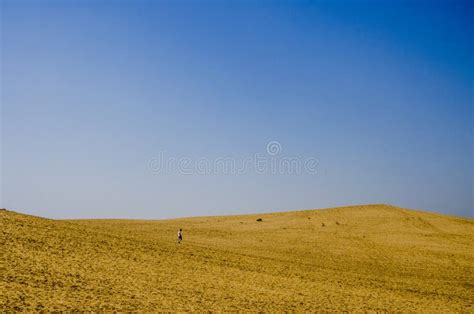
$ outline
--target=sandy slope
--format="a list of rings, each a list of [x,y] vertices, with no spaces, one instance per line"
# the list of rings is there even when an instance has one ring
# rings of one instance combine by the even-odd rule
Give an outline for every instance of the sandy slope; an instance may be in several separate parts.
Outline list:
[[[0,210],[1,278],[0,312],[7,310],[71,309],[164,310],[224,310],[257,309],[266,311],[281,310],[328,310],[451,311],[474,312],[474,220],[409,210],[383,205],[372,205],[330,209],[242,216],[207,217],[156,221],[108,220],[55,221]],[[175,243],[176,229],[184,228],[184,242],[180,245]]]

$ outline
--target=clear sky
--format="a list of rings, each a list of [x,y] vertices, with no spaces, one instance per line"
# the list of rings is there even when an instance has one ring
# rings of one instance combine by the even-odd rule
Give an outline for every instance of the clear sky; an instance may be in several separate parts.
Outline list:
[[[160,218],[186,216],[232,214],[329,207],[355,204],[380,203],[473,217],[473,8],[472,1],[131,1],[1,1],[1,6],[1,105],[2,140],[1,207],[51,218]],[[165,172],[151,171],[150,162],[158,157],[212,161],[222,157],[239,162],[257,154],[269,157],[267,143],[276,140],[280,153],[272,158],[317,158],[317,173],[260,173],[251,168],[239,174],[169,169]]]

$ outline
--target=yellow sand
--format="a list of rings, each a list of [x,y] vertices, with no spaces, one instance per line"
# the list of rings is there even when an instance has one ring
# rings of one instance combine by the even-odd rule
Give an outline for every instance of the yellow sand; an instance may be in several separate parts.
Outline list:
[[[77,221],[51,220],[0,210],[1,277],[0,311],[41,310],[186,310],[339,311],[359,311],[474,312],[474,220],[410,210],[384,205],[370,205],[329,209],[240,216],[204,217],[170,220],[81,220]],[[176,244],[176,232],[183,227],[184,243]]]

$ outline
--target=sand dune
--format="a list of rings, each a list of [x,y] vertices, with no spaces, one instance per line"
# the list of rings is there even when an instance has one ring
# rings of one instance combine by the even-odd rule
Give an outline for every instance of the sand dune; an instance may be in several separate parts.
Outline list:
[[[284,310],[358,311],[363,310],[462,312],[473,312],[474,280],[474,220],[409,210],[385,205],[366,205],[331,209],[239,216],[205,217],[155,221],[125,220],[50,220],[7,211],[0,212],[2,254],[1,259],[0,311],[41,310],[239,310],[251,309],[267,311]],[[185,231],[183,244],[176,244],[176,231],[181,227]]]

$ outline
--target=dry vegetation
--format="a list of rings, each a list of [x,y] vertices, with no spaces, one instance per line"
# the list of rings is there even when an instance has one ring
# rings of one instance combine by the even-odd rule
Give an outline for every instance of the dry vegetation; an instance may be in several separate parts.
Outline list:
[[[357,311],[364,310],[462,312],[473,312],[474,280],[474,220],[466,219],[379,205],[243,216],[205,217],[159,221],[109,220],[58,221],[24,215],[9,211],[1,211],[0,311],[41,310],[233,310],[256,309],[265,311],[286,310]],[[185,241],[176,245],[176,230],[182,227]]]

